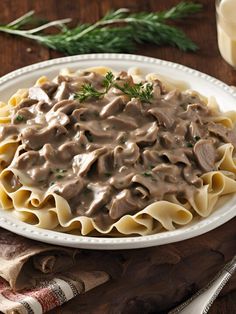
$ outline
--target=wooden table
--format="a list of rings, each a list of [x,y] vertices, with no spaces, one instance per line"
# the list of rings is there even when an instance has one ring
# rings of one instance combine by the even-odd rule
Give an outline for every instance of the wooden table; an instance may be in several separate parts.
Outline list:
[[[236,73],[220,56],[217,45],[216,32],[214,0],[198,0],[203,6],[203,11],[193,18],[187,19],[182,22],[178,22],[178,26],[182,28],[199,46],[199,51],[196,53],[184,53],[173,47],[157,47],[149,45],[139,47],[137,54],[160,58],[183,64],[216,77],[230,85],[236,85]],[[75,21],[83,23],[86,22],[93,22],[105,14],[108,10],[123,7],[127,7],[132,10],[139,11],[143,10],[150,11],[165,9],[179,2],[178,0],[138,0],[105,0],[101,1],[97,0],[59,0],[19,0],[0,0],[0,17],[1,23],[9,22],[30,10],[35,10],[37,14],[48,19],[56,19],[70,17]],[[40,46],[36,43],[20,38],[12,37],[4,34],[0,34],[0,58],[1,62],[0,71],[0,76],[18,68],[30,64],[52,58],[61,56],[61,54]],[[232,293],[220,299],[215,303],[210,312],[211,314],[222,313],[220,314],[232,313],[236,311],[236,294]]]
[[[199,70],[216,77],[228,84],[232,84],[236,85],[236,73],[220,56],[217,45],[215,18],[214,0],[198,0],[204,5],[202,13],[193,18],[190,18],[177,24],[198,44],[200,49],[197,53],[184,53],[173,47],[157,47],[148,45],[140,47],[136,53],[180,63]],[[179,2],[179,0],[138,0],[105,0],[101,1],[97,0],[78,0],[74,1],[68,0],[37,0],[32,1],[28,0],[0,0],[0,23],[9,22],[30,10],[35,10],[38,15],[51,19],[70,17],[79,22],[94,22],[109,10],[123,7],[127,7],[133,10],[143,10],[152,11],[165,9]],[[1,62],[0,75],[4,74],[20,67],[37,62],[60,56],[61,54],[40,46],[36,43],[20,38],[15,38],[1,34],[1,41],[0,58]],[[27,53],[29,47],[33,50]]]

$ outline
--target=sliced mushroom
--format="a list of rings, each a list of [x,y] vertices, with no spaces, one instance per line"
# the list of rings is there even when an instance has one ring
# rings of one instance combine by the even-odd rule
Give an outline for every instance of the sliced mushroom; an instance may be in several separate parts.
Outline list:
[[[30,88],[29,89],[28,96],[29,98],[34,100],[43,101],[48,103],[52,102],[51,101],[47,93],[40,87],[35,86]]]
[[[22,142],[26,144],[29,148],[37,150],[38,149],[42,148],[45,143],[54,143],[62,139],[63,135],[66,135],[68,132],[64,126],[60,125],[51,125],[53,126],[49,126],[42,129],[37,129],[32,127],[28,128],[25,128],[22,132]]]
[[[25,100],[24,98],[16,108],[17,109],[25,108],[27,107],[31,107],[33,105],[38,102],[37,99],[32,99],[26,98]]]
[[[41,183],[47,181],[50,174],[51,170],[47,165],[46,163],[45,165],[37,166],[31,169],[27,172],[30,177],[33,181],[34,182],[38,184],[43,184]]]
[[[94,194],[94,198],[92,202],[89,207],[89,208],[86,212],[87,215],[94,215],[97,211],[98,210],[108,202],[111,194],[111,187],[104,185],[104,186],[98,183],[89,183],[88,186],[89,189],[92,190],[93,194]]]
[[[42,85],[41,86],[42,89],[47,93],[50,98],[52,97],[54,93],[57,89],[58,88],[58,84],[57,84],[53,82],[47,82]]]
[[[160,137],[161,145],[162,143],[165,148],[169,148],[175,144],[176,140],[174,136],[173,137],[173,133],[169,132],[161,132]]]
[[[96,121],[84,122],[80,122],[75,124],[75,125],[79,130],[84,131],[84,133],[87,137],[90,142],[95,142],[102,141],[110,139],[110,141],[113,136],[114,138],[114,130],[113,132],[110,130],[104,130],[99,122],[99,121],[94,120]]]
[[[201,173],[201,171],[196,169],[197,170],[193,170],[191,167],[185,166],[183,170],[183,175],[185,179],[188,183],[193,185],[199,188],[203,185],[203,181],[200,177]]]
[[[114,158],[113,154],[111,151],[103,155],[101,155],[98,159],[97,168],[99,176],[100,175],[104,175],[109,176],[110,173],[113,172]]]
[[[176,89],[172,90],[169,92],[164,96],[164,100],[171,102],[178,102],[181,96],[180,91]]]
[[[115,196],[109,206],[109,214],[112,219],[117,219],[127,214],[133,213],[141,208],[141,203],[142,202],[138,201],[137,195],[136,197],[132,195],[130,190],[126,189],[124,189]]]
[[[164,180],[170,183],[178,183],[179,178],[181,171],[180,167],[176,166],[177,165],[161,163],[152,169],[153,173],[155,173]]]
[[[154,196],[159,195],[159,190],[157,187],[157,181],[155,175],[150,172],[145,172],[141,175],[142,174],[137,174],[132,178],[132,182],[135,183],[139,184],[145,188],[149,193],[150,195]]]
[[[189,133],[190,137],[194,140],[198,140],[200,139],[202,135],[201,134],[201,130],[198,124],[197,123],[192,121],[189,126]]]
[[[72,113],[79,105],[80,104],[77,101],[73,100],[64,99],[66,100],[61,100],[54,105],[53,107],[53,111],[57,111],[62,112],[68,115]]]
[[[39,163],[40,157],[39,152],[35,151],[29,151],[20,155],[14,162],[14,167],[18,168],[20,170],[24,170],[29,169],[35,165]]]
[[[90,112],[88,108],[82,108],[84,107],[77,109],[76,109],[72,112],[71,117],[71,119],[73,123],[81,121],[84,121],[89,114]]]
[[[124,146],[119,145],[114,148],[114,164],[116,167],[120,167],[123,165],[134,165],[138,159],[140,155],[140,151],[138,146],[135,143],[129,142]]]
[[[164,150],[160,152],[159,151],[159,156],[162,157],[166,157],[170,163],[175,164],[180,163],[185,164],[190,166],[191,164],[188,158],[184,149],[175,149],[173,150]]]
[[[212,133],[217,136],[222,140],[227,143],[232,143],[235,148],[236,146],[236,136],[235,131],[228,128],[221,124],[217,124],[213,122],[211,122],[210,124],[209,122],[208,130]]]
[[[71,93],[69,86],[69,84],[67,82],[63,81],[59,86],[56,92],[55,93],[53,98],[58,101],[65,100],[69,98]]]
[[[55,189],[55,193],[59,194],[60,195],[67,200],[69,200],[73,198],[81,192],[84,186],[83,180],[80,178],[75,178],[77,179],[73,179],[67,182],[63,180],[62,182],[56,184]]]
[[[189,123],[191,123],[187,120],[182,120],[178,118],[176,119],[176,123],[174,131],[174,135],[177,136],[186,136],[186,135],[188,131]]]
[[[148,112],[154,116],[157,120],[158,121],[158,125],[164,126],[165,128],[170,129],[172,126],[175,120],[174,119],[173,113],[167,111],[169,110],[165,109],[165,110],[162,108],[153,108],[148,110]]]
[[[12,125],[7,125],[3,126],[0,126],[0,139],[3,140],[9,137],[16,136],[18,135],[18,128],[16,126]]]
[[[14,123],[24,122],[30,119],[34,118],[34,114],[27,108],[23,108],[19,110],[18,110],[16,114],[13,118]],[[20,116],[21,121],[17,120],[19,119]]]
[[[70,119],[69,118],[65,113],[61,112],[57,112],[51,111],[50,114],[46,115],[47,121],[49,126],[54,125],[60,125],[65,126],[70,123]]]
[[[203,140],[200,140],[195,144],[193,149],[194,153],[199,165],[203,170],[207,172],[215,170],[216,152],[216,151],[213,144],[211,140],[207,140],[201,139]]]
[[[142,105],[140,100],[135,98],[132,99],[132,100],[127,103],[125,107],[124,112],[128,114],[136,117],[142,113]]]
[[[127,188],[131,185],[131,181],[135,174],[134,172],[129,173],[125,173],[121,172],[120,173],[116,173],[116,175],[112,177],[109,181],[109,183],[117,189],[122,189]]]
[[[144,166],[148,168],[148,167],[153,166],[155,166],[159,161],[160,163],[161,159],[157,150],[151,149],[145,149],[141,154]]]
[[[89,153],[80,154],[75,156],[74,159],[73,166],[72,166],[75,173],[77,173],[82,176],[86,174],[87,174],[91,167],[98,158],[98,157],[107,152],[107,148],[104,147],[93,151]]]
[[[100,115],[103,119],[104,118],[114,115],[118,112],[121,111],[124,106],[124,102],[122,97],[120,96],[113,99],[113,100],[103,107],[100,113]]]
[[[133,132],[132,131],[132,136],[135,140],[137,144],[145,145],[150,144],[156,141],[157,140],[158,128],[156,122],[151,122],[153,123],[148,123],[142,127],[137,129]]]
[[[134,118],[125,116],[124,117],[120,116],[120,117],[115,116],[111,116],[107,118],[107,122],[109,122],[112,126],[112,128],[120,130],[124,130],[126,131],[130,130],[135,129],[139,126],[138,125]]]

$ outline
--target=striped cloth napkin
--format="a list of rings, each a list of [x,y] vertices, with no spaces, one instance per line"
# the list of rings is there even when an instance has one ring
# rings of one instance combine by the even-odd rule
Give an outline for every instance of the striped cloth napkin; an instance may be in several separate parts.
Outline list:
[[[94,269],[88,271],[83,271],[80,266],[78,256],[80,252],[77,250],[53,246],[33,241],[14,234],[3,229],[0,229],[0,309],[1,313],[14,314],[42,314],[66,302],[76,296],[84,293],[104,283],[109,280],[109,276],[105,272]]]

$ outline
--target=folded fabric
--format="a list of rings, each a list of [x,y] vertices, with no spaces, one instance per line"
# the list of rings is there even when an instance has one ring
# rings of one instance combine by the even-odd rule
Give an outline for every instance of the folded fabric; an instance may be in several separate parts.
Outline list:
[[[0,228],[0,309],[2,313],[17,314],[39,314],[44,313],[57,306],[61,305],[79,294],[82,294],[107,281],[110,277],[103,271],[97,271],[93,269],[86,271],[81,270],[76,261],[75,257],[80,254],[79,250],[53,246],[30,240],[7,231]]]
[[[97,271],[91,272],[85,272],[74,269],[65,275],[59,274],[50,280],[40,280],[35,287],[30,289],[25,289],[18,292],[14,292],[6,281],[0,278],[0,307],[2,312],[8,314],[42,314],[52,309],[57,306],[61,305],[79,294],[84,293],[105,282],[109,279],[106,273]]]
[[[131,250],[104,251],[92,250],[79,250],[49,245],[30,240],[0,229],[0,269],[1,275],[6,281],[0,281],[0,310],[5,313],[26,313],[36,314],[49,311],[50,314],[67,314],[84,313],[88,314],[133,313],[166,313],[172,308],[185,300],[209,282],[215,275],[232,257],[235,253],[236,243],[236,231],[235,227],[236,218],[219,227],[200,236],[179,242],[156,247]],[[236,277],[234,276],[226,286],[225,294],[236,289]]]

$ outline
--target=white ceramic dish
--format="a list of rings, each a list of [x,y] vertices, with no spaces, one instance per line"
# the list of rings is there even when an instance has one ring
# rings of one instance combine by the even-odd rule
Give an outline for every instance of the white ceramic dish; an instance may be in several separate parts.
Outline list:
[[[0,78],[0,96],[1,100],[7,100],[17,89],[32,86],[38,77],[45,75],[51,78],[55,77],[58,73],[60,69],[67,67],[74,69],[84,68],[96,66],[107,66],[117,70],[123,70],[132,67],[137,67],[141,69],[144,74],[155,72],[173,79],[184,81],[188,83],[190,87],[207,96],[215,96],[219,104],[222,111],[232,110],[236,110],[236,92],[231,88],[222,82],[212,77],[187,67],[174,63],[152,58],[142,56],[121,54],[89,54],[55,59],[35,64],[19,69]],[[0,226],[11,231],[29,238],[44,242],[60,245],[90,249],[130,249],[160,245],[175,242],[194,237],[209,231],[221,225],[236,216],[236,195],[222,199],[213,213],[208,217],[203,219],[197,218],[188,225],[173,231],[165,231],[158,234],[146,236],[112,238],[110,237],[101,237],[77,236],[38,228],[17,220],[11,213],[0,209]]]

